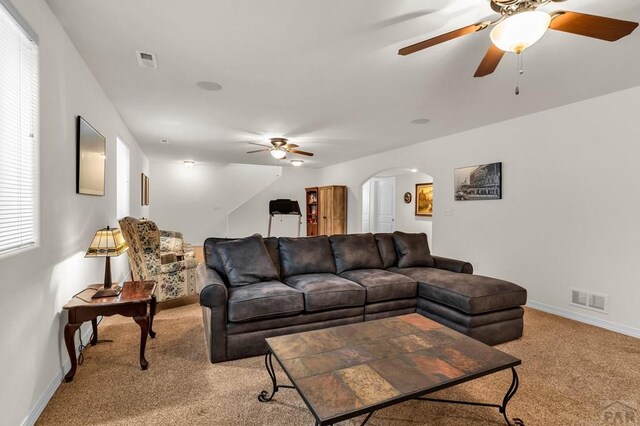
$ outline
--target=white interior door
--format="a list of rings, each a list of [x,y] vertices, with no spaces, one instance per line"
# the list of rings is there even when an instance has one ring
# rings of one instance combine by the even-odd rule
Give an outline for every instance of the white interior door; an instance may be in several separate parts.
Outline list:
[[[371,183],[371,179],[363,184],[362,189],[362,232],[370,232],[370,203]]]
[[[373,226],[372,232],[384,232],[386,233],[395,231],[395,176],[380,178],[374,178],[373,183],[373,218],[372,220]]]

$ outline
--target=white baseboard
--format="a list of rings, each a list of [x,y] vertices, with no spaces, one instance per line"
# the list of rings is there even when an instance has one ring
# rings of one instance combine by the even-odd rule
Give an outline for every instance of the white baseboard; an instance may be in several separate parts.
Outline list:
[[[43,411],[53,395],[62,382],[65,374],[71,367],[71,362],[68,358],[64,363],[61,370],[59,370],[53,378],[49,385],[40,398],[30,411],[30,412],[24,419],[21,424],[21,426],[33,426]],[[88,343],[92,332],[92,328],[88,322],[89,325],[82,334],[82,341]]]
[[[612,331],[633,337],[640,338],[640,329],[613,322],[601,319],[588,315],[579,313],[566,309],[560,308],[535,301],[529,300],[526,306],[545,312],[592,325]]]

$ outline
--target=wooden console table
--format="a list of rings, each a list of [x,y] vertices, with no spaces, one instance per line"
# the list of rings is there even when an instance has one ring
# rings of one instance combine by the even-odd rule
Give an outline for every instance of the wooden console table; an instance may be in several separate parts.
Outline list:
[[[116,297],[108,297],[95,299],[91,298],[102,285],[98,284],[88,286],[85,290],[74,296],[62,309],[68,310],[68,323],[65,327],[64,334],[66,346],[71,362],[71,368],[65,377],[65,382],[72,382],[77,366],[74,337],[75,333],[82,324],[87,321],[92,321],[93,335],[90,345],[96,345],[98,341],[97,320],[98,316],[105,316],[120,315],[132,318],[141,327],[140,364],[143,371],[147,369],[148,363],[144,356],[147,334],[154,338],[156,333],[152,330],[153,318],[156,308],[156,300],[154,294],[156,285],[155,281],[124,282],[122,292]]]

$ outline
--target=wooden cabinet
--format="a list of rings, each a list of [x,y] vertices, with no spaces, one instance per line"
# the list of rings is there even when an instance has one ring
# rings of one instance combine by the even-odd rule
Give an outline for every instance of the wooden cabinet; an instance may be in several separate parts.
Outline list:
[[[347,230],[347,191],[346,186],[327,186],[323,187],[318,187],[306,188],[307,220],[307,236],[323,235],[346,234]]]

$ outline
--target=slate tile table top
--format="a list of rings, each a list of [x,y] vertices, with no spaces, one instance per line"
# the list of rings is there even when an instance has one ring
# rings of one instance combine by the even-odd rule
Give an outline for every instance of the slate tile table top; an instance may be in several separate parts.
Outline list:
[[[417,314],[401,316],[265,339],[270,349],[264,361],[274,386],[270,397],[265,390],[258,399],[268,403],[279,388],[291,386],[278,385],[270,356],[276,358],[314,416],[318,425],[326,425],[367,413],[366,422],[374,411],[410,399],[420,399],[441,402],[453,402],[419,397],[423,395],[496,372],[511,368],[513,375],[513,381],[501,405],[480,403],[470,403],[498,408],[509,425],[505,407],[518,388],[518,379],[514,367],[522,364],[519,359],[482,343]]]

